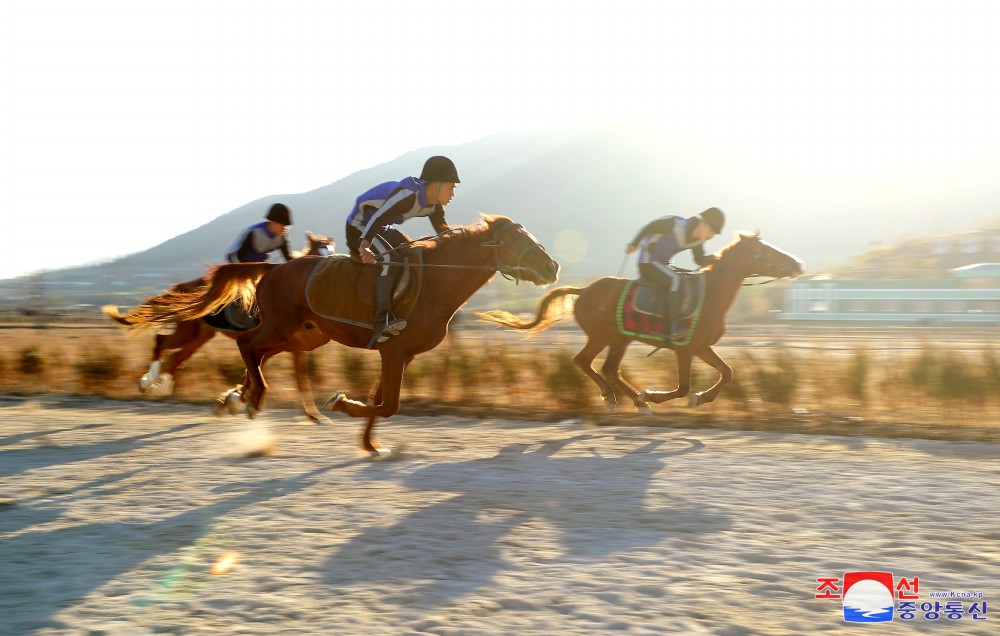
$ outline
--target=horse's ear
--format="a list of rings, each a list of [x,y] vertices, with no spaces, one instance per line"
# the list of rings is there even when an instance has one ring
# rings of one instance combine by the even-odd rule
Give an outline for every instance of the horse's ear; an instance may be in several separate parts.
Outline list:
[[[311,241],[314,237],[314,235],[308,230],[305,231],[305,236],[307,241]]]

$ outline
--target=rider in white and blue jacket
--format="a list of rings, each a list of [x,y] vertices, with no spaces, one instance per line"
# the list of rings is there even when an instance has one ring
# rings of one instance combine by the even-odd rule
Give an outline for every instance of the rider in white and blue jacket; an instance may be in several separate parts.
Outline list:
[[[666,332],[669,337],[674,334],[673,314],[677,311],[680,276],[670,266],[671,259],[677,254],[690,248],[695,262],[701,268],[716,261],[716,256],[705,254],[703,244],[721,231],[725,221],[723,211],[713,207],[706,210],[699,215],[688,218],[676,216],[666,216],[653,221],[643,227],[626,248],[627,254],[639,250],[638,267],[641,280],[658,286],[664,291],[664,315],[668,322]]]
[[[268,260],[268,254],[273,251],[280,250],[286,262],[291,259],[286,233],[287,227],[291,225],[291,216],[288,207],[280,203],[276,203],[270,208],[265,221],[253,225],[243,230],[226,252],[226,261],[233,263],[262,262]]]
[[[408,177],[400,181],[390,181],[375,186],[359,196],[347,219],[346,228],[346,242],[351,254],[366,264],[383,263],[375,284],[374,302],[375,312],[373,343],[382,342],[401,331],[406,325],[406,321],[392,316],[392,293],[402,256],[396,248],[409,242],[408,238],[393,226],[415,217],[428,217],[435,231],[441,234],[449,229],[443,209],[454,197],[455,187],[460,181],[454,163],[446,157],[436,155],[426,161],[419,178]]]

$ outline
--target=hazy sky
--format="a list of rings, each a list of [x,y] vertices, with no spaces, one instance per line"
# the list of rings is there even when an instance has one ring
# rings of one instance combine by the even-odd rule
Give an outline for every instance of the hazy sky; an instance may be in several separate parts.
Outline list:
[[[810,172],[848,170],[870,184],[892,176],[977,171],[996,175],[1000,136],[1000,2],[840,0],[832,1],[520,1],[246,1],[35,0],[3,3],[0,12],[2,119],[0,130],[0,189],[7,236],[0,278],[105,259],[146,249],[262,196],[311,190],[419,147],[470,141],[494,132],[613,120],[657,124],[683,137],[702,153],[718,150],[750,162],[782,164],[808,181]],[[338,227],[346,210],[334,210],[330,222]]]

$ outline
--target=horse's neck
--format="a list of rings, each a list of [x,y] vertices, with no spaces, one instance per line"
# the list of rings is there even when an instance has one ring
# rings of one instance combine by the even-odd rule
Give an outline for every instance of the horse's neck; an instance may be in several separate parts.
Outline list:
[[[431,266],[424,269],[424,279],[421,295],[429,297],[431,301],[428,306],[440,308],[453,313],[466,303],[472,295],[492,279],[496,272],[494,268],[495,258],[492,248],[481,245],[481,237],[477,238],[473,245],[469,236],[470,244],[469,250],[459,246],[446,252],[435,253],[437,249],[427,254],[426,264]]]
[[[746,276],[735,267],[722,263],[717,263],[708,273],[707,287],[712,291],[706,294],[706,301],[711,300],[720,304],[724,313],[728,311],[735,299]]]

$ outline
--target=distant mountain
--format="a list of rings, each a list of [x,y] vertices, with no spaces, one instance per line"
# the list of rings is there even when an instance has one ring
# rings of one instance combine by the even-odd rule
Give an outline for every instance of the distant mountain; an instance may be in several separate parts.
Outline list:
[[[209,265],[221,262],[223,253],[241,229],[261,219],[271,204],[278,200],[290,206],[295,221],[290,234],[295,250],[304,246],[304,230],[333,236],[343,252],[345,218],[358,194],[377,183],[418,174],[427,155],[446,154],[455,160],[463,180],[447,213],[450,224],[467,224],[483,212],[507,215],[524,224],[563,264],[563,280],[575,281],[618,272],[624,263],[624,246],[645,223],[664,214],[693,215],[712,205],[724,209],[728,217],[726,231],[707,246],[714,251],[730,241],[732,230],[761,230],[765,239],[803,259],[812,274],[866,252],[873,246],[922,235],[969,231],[1000,219],[1000,189],[966,202],[954,193],[973,188],[955,177],[942,186],[894,182],[888,175],[881,191],[875,179],[782,169],[766,164],[745,165],[731,157],[691,151],[681,140],[624,126],[543,133],[501,133],[460,145],[419,149],[306,193],[273,195],[253,201],[147,250],[103,264],[45,273],[47,279],[113,290],[112,286],[153,290],[200,275]],[[432,232],[426,219],[409,220],[401,229],[415,238]],[[633,258],[626,272],[635,272]]]
[[[950,277],[953,269],[981,263],[1000,263],[1000,225],[975,231],[941,236],[921,237],[872,249],[831,270],[831,275],[837,278],[854,279],[941,279]]]

